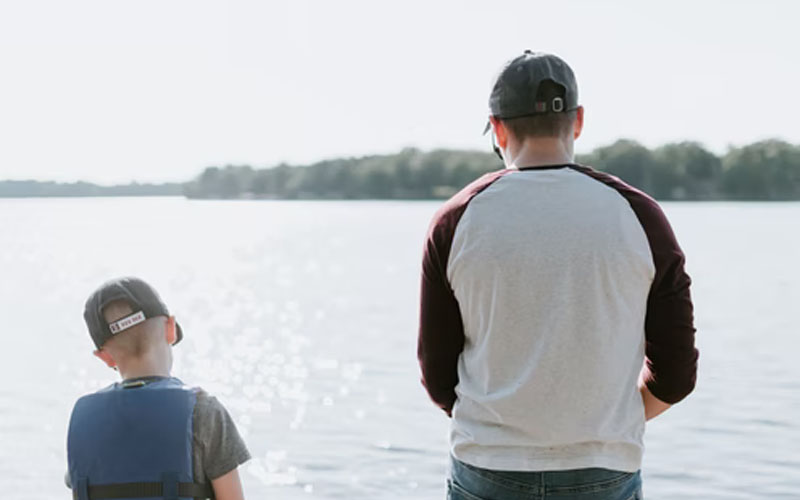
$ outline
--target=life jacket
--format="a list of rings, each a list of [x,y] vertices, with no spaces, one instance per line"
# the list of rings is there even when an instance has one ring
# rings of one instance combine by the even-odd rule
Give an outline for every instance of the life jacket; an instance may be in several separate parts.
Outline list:
[[[98,392],[81,397],[75,404],[70,420],[67,442],[69,473],[74,500],[88,500],[114,498],[141,500],[160,498],[167,500],[189,500],[193,498],[214,498],[209,484],[196,482],[193,473],[192,445],[193,441],[193,412],[196,401],[196,390],[187,387],[177,378],[167,378],[151,382],[116,383]]]

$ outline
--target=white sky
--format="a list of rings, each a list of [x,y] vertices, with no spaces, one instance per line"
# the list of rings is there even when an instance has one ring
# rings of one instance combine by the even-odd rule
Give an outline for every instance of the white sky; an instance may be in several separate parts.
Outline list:
[[[337,1],[0,0],[0,179],[83,180],[98,182],[189,180],[209,165],[303,163],[334,157],[395,152],[405,146],[489,149],[488,139],[481,136],[492,78],[503,62],[527,48],[554,52],[568,61],[576,73],[588,123],[576,149],[581,153],[623,137],[634,138],[651,147],[675,140],[698,140],[719,154],[727,148],[774,136],[800,144],[798,116],[800,2],[755,0],[645,2],[577,1]]]

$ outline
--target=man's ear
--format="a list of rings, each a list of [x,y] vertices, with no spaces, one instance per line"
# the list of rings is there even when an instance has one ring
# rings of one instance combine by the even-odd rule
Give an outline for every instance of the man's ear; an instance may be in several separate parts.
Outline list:
[[[104,362],[109,368],[116,369],[117,365],[115,361],[111,355],[107,351],[100,349],[93,351],[93,354]]]
[[[492,125],[493,133],[495,134],[497,146],[502,149],[506,149],[508,141],[508,134],[503,122],[493,116],[490,116],[489,119]]]
[[[584,123],[584,110],[583,106],[579,106],[576,110],[576,118],[574,124],[573,139],[578,139],[581,135]]]
[[[177,337],[176,334],[176,325],[174,316],[169,316],[166,321],[166,328],[165,334],[166,340],[169,345],[173,345],[175,342]]]

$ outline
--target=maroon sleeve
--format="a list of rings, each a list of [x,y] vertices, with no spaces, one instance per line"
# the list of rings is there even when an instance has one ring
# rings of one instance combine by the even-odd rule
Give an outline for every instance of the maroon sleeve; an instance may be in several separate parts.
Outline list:
[[[422,266],[420,319],[418,342],[418,355],[422,376],[422,382],[433,401],[449,415],[456,400],[455,388],[458,382],[457,363],[464,344],[464,332],[459,306],[447,277],[447,267],[452,241],[457,225],[469,202],[479,193],[509,171],[501,170],[483,176],[469,185],[444,204],[435,215],[429,228],[424,247]]]
[[[667,219],[657,202],[649,196],[613,176],[582,166],[577,166],[573,168],[617,190],[630,204],[646,234],[655,265],[655,274],[648,298],[645,322],[646,360],[644,375],[645,384],[655,397],[664,402],[674,404],[686,397],[695,388],[698,352],[695,346],[695,329],[693,323],[693,307],[690,295],[690,278],[684,270],[685,256],[678,243]]]

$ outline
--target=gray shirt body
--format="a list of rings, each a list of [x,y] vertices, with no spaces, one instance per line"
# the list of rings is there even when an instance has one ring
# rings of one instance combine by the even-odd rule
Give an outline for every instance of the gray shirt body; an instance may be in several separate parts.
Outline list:
[[[521,471],[565,470],[598,467],[634,473],[641,467],[646,414],[638,385],[640,377],[655,397],[667,403],[677,403],[692,391],[696,378],[697,358],[689,277],[684,270],[684,255],[662,210],[652,198],[612,176],[575,163],[500,170],[478,179],[446,202],[433,219],[424,247],[418,352],[426,390],[441,408],[451,415],[451,453],[457,460],[483,469]]]

